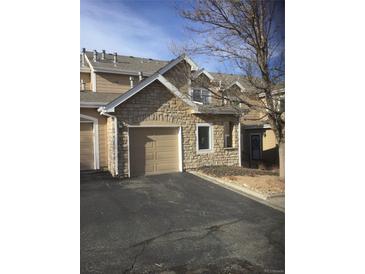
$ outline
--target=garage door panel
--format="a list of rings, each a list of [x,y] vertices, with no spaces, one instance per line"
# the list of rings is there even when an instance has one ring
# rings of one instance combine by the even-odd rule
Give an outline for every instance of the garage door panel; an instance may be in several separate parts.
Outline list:
[[[155,152],[157,150],[159,152],[167,152],[172,151],[175,153],[173,154],[177,154],[175,152],[177,146],[178,145],[171,146],[172,145],[168,146],[156,146],[155,150],[154,148]]]
[[[155,159],[155,152],[147,152],[145,153],[146,157],[145,155],[145,161],[151,161]]]
[[[170,163],[159,163],[157,166],[157,170],[158,168],[159,173],[170,172],[175,168],[175,165]]]
[[[178,128],[132,128],[129,133],[130,135],[130,144],[131,152],[130,150],[131,176],[143,175],[144,174],[148,175],[155,174],[173,172],[179,172],[178,141]]]
[[[177,146],[177,140],[165,139],[159,139],[161,140],[157,140],[156,144],[156,148],[164,150],[163,149],[167,150],[166,149],[176,148]]]
[[[80,123],[80,169],[83,170],[94,169],[94,158],[93,139],[93,124],[91,123]]]
[[[173,160],[177,160],[178,158],[175,151],[166,151],[164,152],[160,151],[156,153],[156,160],[160,160],[161,161],[165,160],[166,161]]]
[[[142,175],[145,170],[146,173],[150,174],[154,173],[154,164],[146,164],[145,167],[144,171],[143,169],[140,171],[142,171]]]
[[[148,149],[149,148],[153,148],[154,146],[154,145],[153,141],[150,141],[150,140],[144,144],[144,147]]]

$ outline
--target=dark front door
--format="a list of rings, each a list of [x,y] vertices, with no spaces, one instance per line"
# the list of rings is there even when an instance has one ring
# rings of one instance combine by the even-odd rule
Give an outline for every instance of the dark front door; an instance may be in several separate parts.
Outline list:
[[[250,155],[251,160],[261,160],[261,135],[259,134],[252,134],[250,137]]]

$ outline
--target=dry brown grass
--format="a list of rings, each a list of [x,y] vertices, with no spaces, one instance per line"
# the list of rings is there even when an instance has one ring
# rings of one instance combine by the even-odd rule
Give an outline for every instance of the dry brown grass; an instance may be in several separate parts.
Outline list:
[[[267,170],[253,169],[235,166],[207,166],[205,167],[201,167],[197,169],[197,171],[213,176],[217,177],[236,176],[250,176],[269,175],[279,175],[278,171],[276,170]]]
[[[276,194],[285,192],[285,183],[282,179],[281,181],[278,176],[264,175],[258,175],[254,176],[228,176],[221,178],[229,181],[232,183],[239,185],[266,195],[269,194]]]

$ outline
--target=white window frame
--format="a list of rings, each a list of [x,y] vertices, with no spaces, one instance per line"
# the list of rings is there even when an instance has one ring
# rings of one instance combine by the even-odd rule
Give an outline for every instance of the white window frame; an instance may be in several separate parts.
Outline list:
[[[195,88],[191,88],[190,91],[191,100],[195,103],[203,105],[205,104],[203,102],[195,101],[194,98],[194,94],[193,96],[194,90],[200,90],[200,93],[202,93],[202,91],[208,91],[208,93],[212,93],[209,90],[209,89],[198,87],[193,87]],[[212,100],[211,95],[209,95],[208,98],[208,104],[211,104]],[[202,98],[202,95],[201,96]]]
[[[214,136],[213,125],[210,123],[197,123],[196,126],[196,148],[197,154],[212,153],[214,150]],[[209,127],[209,149],[199,149],[199,127]]]

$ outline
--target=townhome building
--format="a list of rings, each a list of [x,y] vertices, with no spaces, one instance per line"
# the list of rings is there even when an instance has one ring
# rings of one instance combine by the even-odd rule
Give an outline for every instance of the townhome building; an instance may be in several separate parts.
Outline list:
[[[109,170],[113,176],[127,177],[184,171],[206,166],[220,166],[218,165],[257,167],[275,167],[278,163],[278,151],[274,134],[265,118],[260,119],[262,113],[239,103],[225,99],[231,94],[237,93],[241,96],[245,96],[249,88],[244,76],[211,72],[199,67],[188,55],[182,55],[170,61],[158,60],[93,51],[83,50],[80,56],[80,170]],[[284,96],[284,87],[276,91],[281,103]]]

